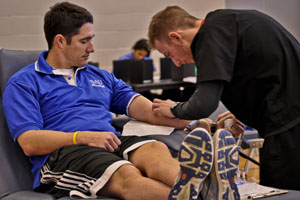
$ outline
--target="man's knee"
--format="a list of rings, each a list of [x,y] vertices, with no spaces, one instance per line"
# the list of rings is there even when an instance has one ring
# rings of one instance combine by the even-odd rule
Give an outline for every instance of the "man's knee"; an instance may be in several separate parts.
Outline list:
[[[145,149],[150,151],[154,153],[160,151],[165,151],[169,152],[169,150],[167,146],[167,145],[162,142],[158,141],[156,141],[154,142],[148,143],[144,145],[144,147]]]
[[[129,153],[129,160],[135,164],[135,165],[139,163],[140,162],[145,162],[145,160],[149,161],[152,158],[154,158],[158,156],[158,155],[163,156],[167,155],[167,156],[171,155],[167,146],[163,143],[159,141],[155,141],[153,142],[147,143],[143,145],[135,150]]]
[[[115,173],[114,175],[116,179],[119,179],[117,180],[121,182],[119,183],[123,183],[123,187],[125,187],[128,183],[130,181],[135,178],[143,176],[142,175],[142,174],[139,169],[138,170],[135,166],[128,164],[124,164],[126,165],[121,166]]]
[[[106,185],[99,191],[98,195],[115,196],[116,194],[123,196],[128,192],[137,179],[142,177],[142,174],[139,169],[138,170],[135,166],[128,164],[124,164],[126,165],[123,165],[115,171]]]

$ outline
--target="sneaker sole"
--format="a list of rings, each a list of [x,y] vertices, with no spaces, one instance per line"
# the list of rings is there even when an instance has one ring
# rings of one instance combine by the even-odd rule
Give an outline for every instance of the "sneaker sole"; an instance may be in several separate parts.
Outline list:
[[[213,162],[213,144],[212,139],[209,133],[205,129],[201,128],[197,128],[187,135],[181,145],[179,152],[179,157],[178,159],[180,163],[181,173],[179,179],[173,187],[169,195],[168,200],[197,200],[202,184],[204,180],[210,172],[212,168]]]
[[[218,199],[227,200],[240,200],[240,197],[237,186],[234,181],[234,176],[237,170],[239,163],[239,149],[237,145],[236,146],[236,141],[233,137],[231,133],[223,129],[221,129],[216,132],[214,136],[215,154],[215,169],[218,185]]]

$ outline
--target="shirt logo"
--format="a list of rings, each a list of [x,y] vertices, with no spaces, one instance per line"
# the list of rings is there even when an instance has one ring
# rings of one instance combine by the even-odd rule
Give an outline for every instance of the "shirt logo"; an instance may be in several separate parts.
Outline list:
[[[89,80],[92,86],[95,87],[100,87],[104,88],[105,87],[102,81],[103,80]]]

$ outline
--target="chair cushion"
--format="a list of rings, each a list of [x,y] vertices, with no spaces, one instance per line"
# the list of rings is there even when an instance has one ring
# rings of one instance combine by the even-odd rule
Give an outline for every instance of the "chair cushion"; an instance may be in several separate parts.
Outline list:
[[[27,52],[18,50],[16,51],[12,50],[0,49],[0,84],[1,88],[0,103],[0,158],[1,162],[0,169],[1,178],[0,179],[0,199],[5,196],[9,196],[12,193],[24,190],[32,190],[32,182],[31,167],[29,162],[27,158],[24,154],[20,147],[15,143],[10,135],[6,122],[2,107],[2,94],[6,83],[10,76],[24,66],[33,62],[37,59],[40,51],[31,51]]]
[[[37,51],[32,51],[14,50],[0,49],[0,81],[1,95],[3,94],[4,88],[8,80],[14,73],[18,71],[22,68],[34,62],[38,59],[39,55],[41,52],[41,50]]]

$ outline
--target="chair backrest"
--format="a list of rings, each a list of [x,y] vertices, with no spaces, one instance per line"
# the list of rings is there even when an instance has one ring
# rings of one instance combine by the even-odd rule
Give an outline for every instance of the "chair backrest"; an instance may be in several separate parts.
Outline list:
[[[0,167],[0,199],[5,196],[18,191],[25,190],[32,190],[33,179],[31,173],[31,166],[27,158],[24,154],[20,147],[15,143],[10,135],[7,125],[2,106],[2,95],[6,84],[11,75],[28,64],[32,63],[37,60],[39,55],[42,51],[28,51],[14,50],[0,49],[0,88],[1,90],[0,99],[0,158],[1,162]]]
[[[32,51],[14,50],[0,49],[0,80],[1,96],[2,96],[6,83],[11,76],[22,68],[32,63],[37,60],[41,52],[42,51]]]

